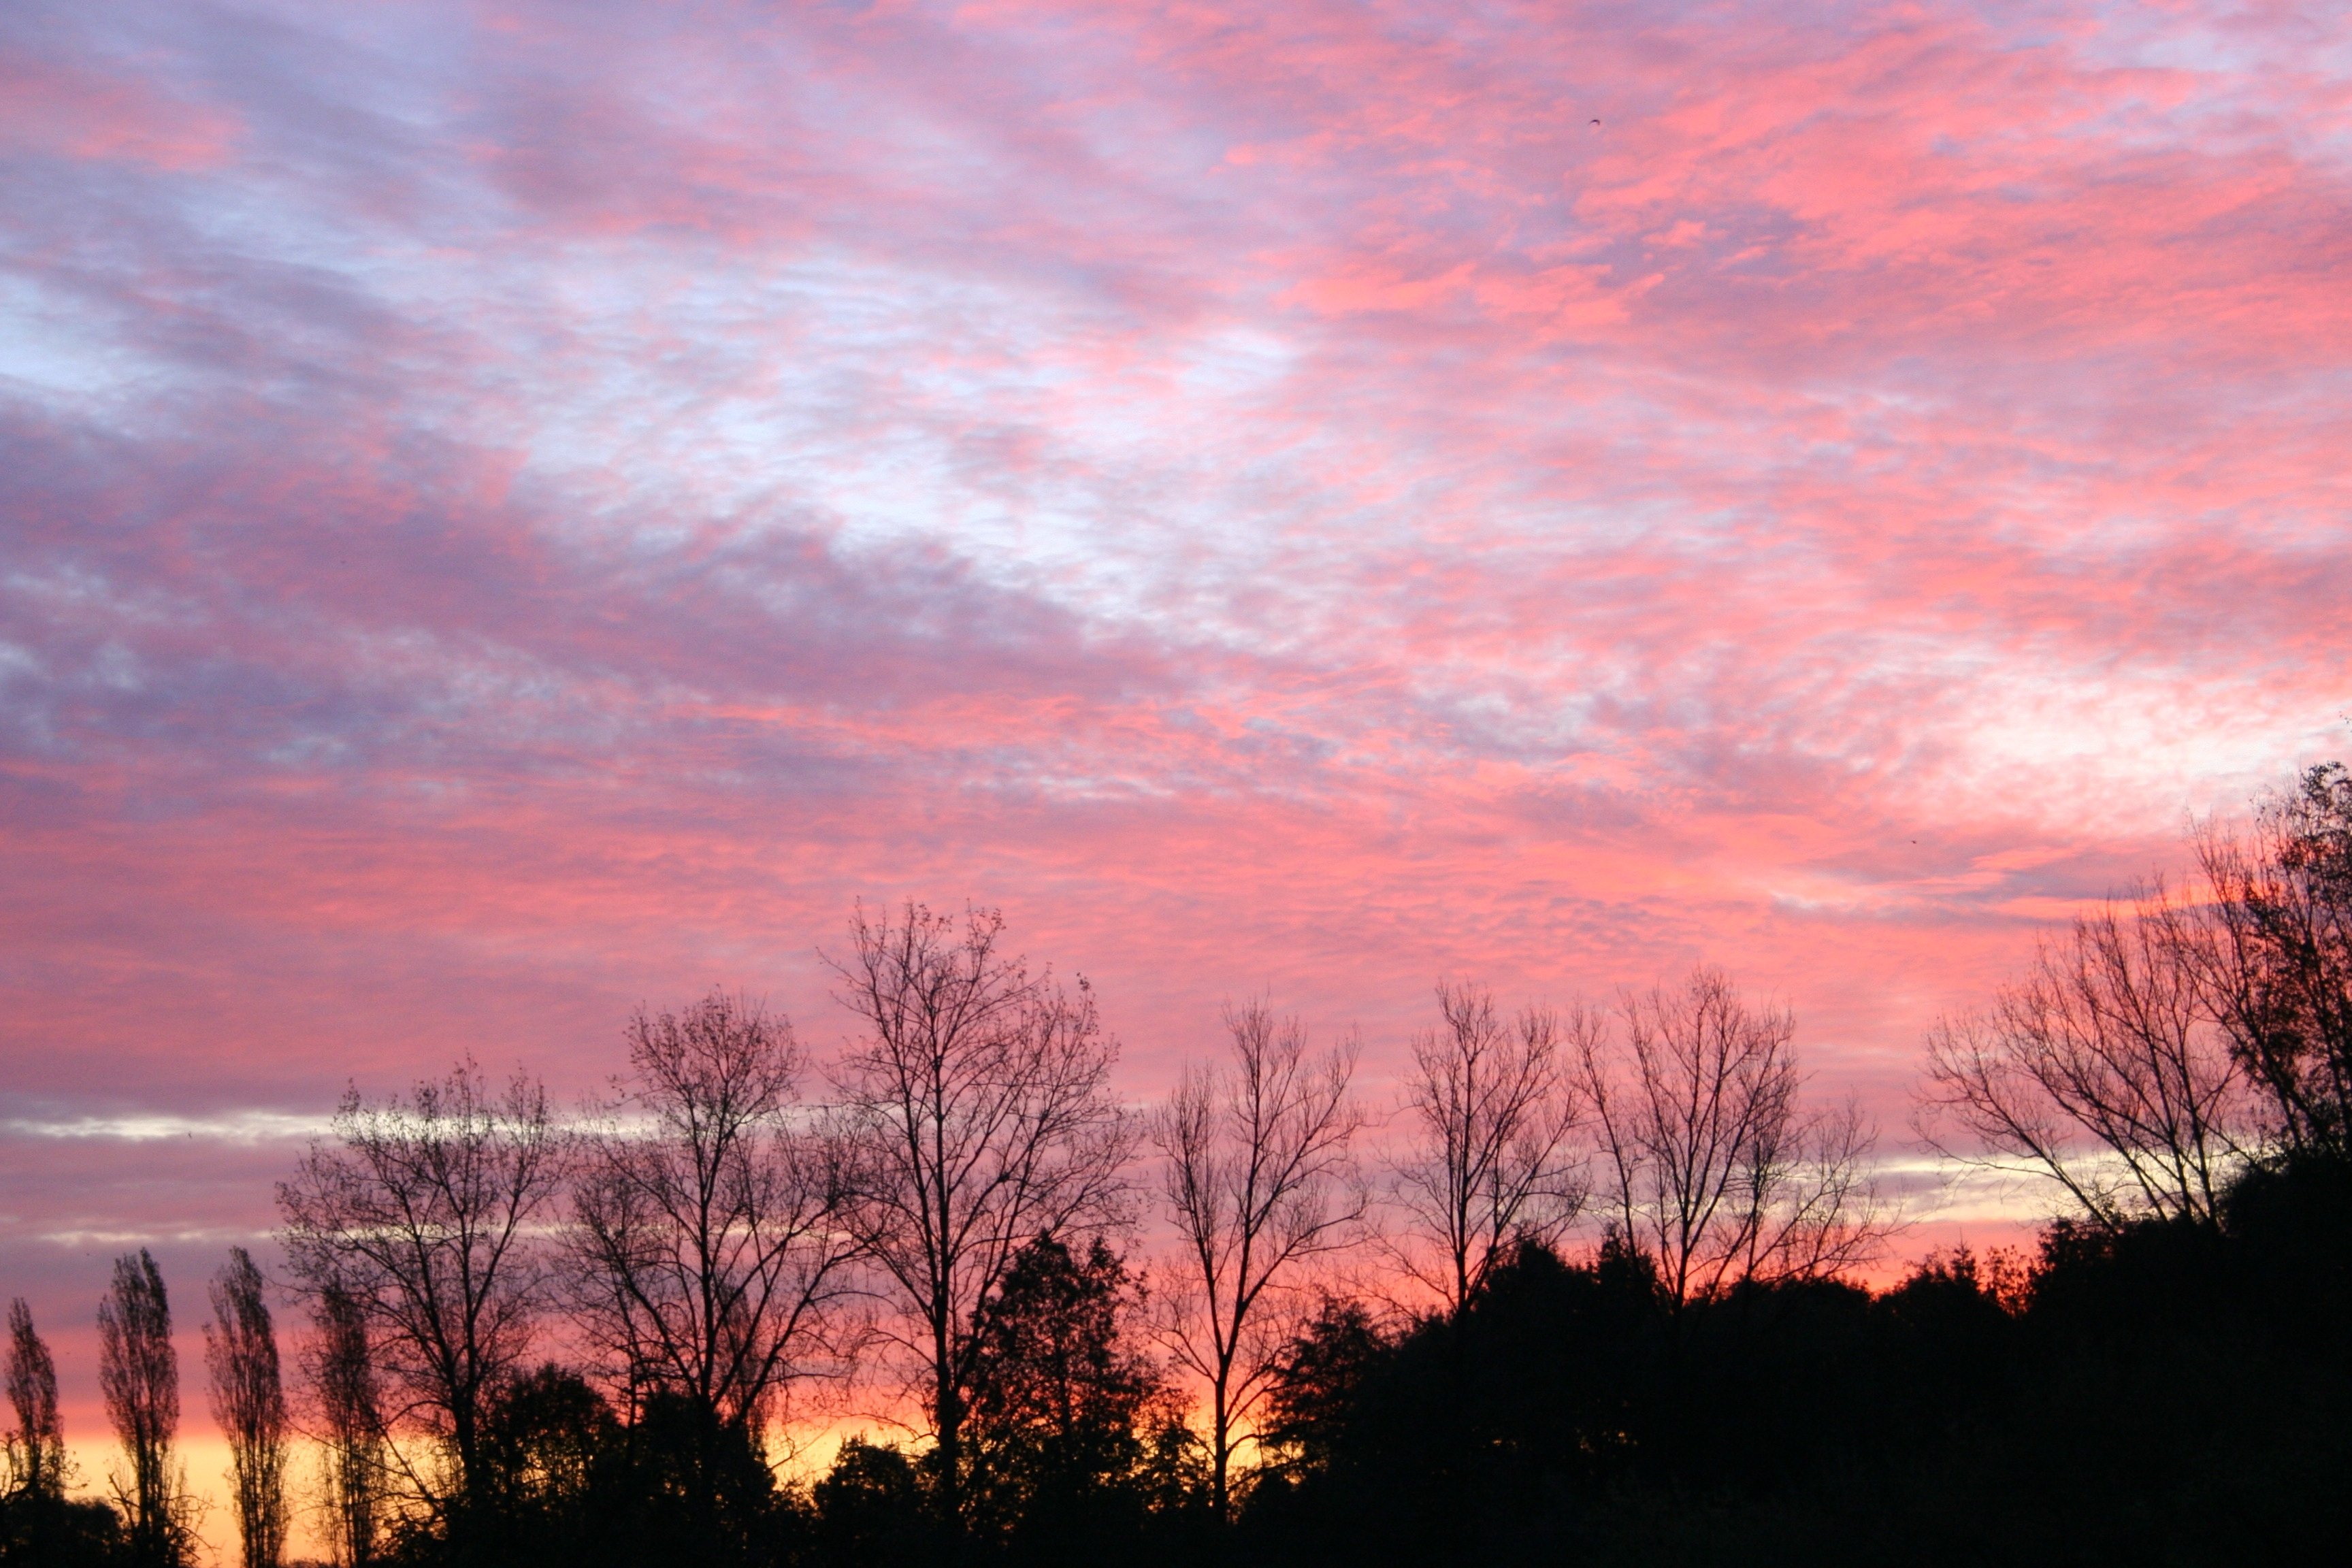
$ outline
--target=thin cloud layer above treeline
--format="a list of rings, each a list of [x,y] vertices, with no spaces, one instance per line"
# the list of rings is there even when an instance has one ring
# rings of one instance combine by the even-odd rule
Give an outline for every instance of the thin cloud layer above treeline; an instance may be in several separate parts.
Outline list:
[[[24,5],[0,19],[0,731],[6,990],[4,1255],[53,1321],[87,1317],[86,1263],[145,1235],[202,1249],[263,1229],[250,1142],[54,1137],[109,1119],[320,1114],[349,1078],[389,1089],[469,1048],[583,1092],[613,1069],[629,1006],[744,986],[820,1031],[832,1017],[815,957],[856,895],[1003,904],[1030,952],[1092,977],[1138,1096],[1213,1042],[1219,1001],[1265,991],[1321,1028],[1362,1027],[1368,1081],[1392,1072],[1441,973],[1565,1001],[1715,963],[1793,1007],[1807,1064],[1894,1123],[1935,1015],[1981,996],[2052,921],[2155,867],[2181,865],[2180,827],[2344,749],[2349,57],[2325,16],[2273,8],[1734,8],[1281,5],[1256,15],[1075,6]]]

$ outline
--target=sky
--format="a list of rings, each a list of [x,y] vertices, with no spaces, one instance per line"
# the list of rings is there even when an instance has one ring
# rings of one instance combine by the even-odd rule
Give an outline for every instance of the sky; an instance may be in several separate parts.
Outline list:
[[[1220,1003],[1261,993],[1328,1038],[1358,1032],[1365,1094],[1381,1106],[1441,974],[1565,1003],[1715,964],[1793,1011],[1815,1093],[1861,1095],[1897,1163],[1925,1027],[1983,997],[2073,910],[2184,859],[2183,829],[2351,748],[2352,36],[2324,5],[702,4],[13,4],[0,10],[0,1293],[26,1295],[58,1347],[72,1431],[96,1430],[90,1313],[116,1251],[152,1245],[173,1282],[191,1368],[204,1279],[231,1242],[266,1243],[272,1184],[347,1084],[388,1093],[465,1053],[537,1072],[570,1104],[619,1068],[624,1017],[722,985],[767,997],[821,1056],[848,1027],[824,978],[856,899],[1001,906],[1018,947],[1094,984],[1138,1101],[1217,1043]]]

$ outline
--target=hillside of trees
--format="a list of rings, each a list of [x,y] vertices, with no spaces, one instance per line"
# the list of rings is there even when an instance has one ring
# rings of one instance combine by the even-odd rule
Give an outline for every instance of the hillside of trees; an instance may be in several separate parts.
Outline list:
[[[1527,1563],[2299,1563],[2345,1538],[2352,1312],[2352,774],[2331,763],[2266,800],[2245,829],[2200,833],[2191,887],[2151,885],[2082,917],[1977,1012],[1943,1020],[1926,1041],[1915,1122],[1930,1147],[2042,1184],[2059,1211],[2031,1251],[1937,1254],[1876,1291],[1856,1281],[1896,1240],[1901,1218],[1871,1178],[1876,1131],[1855,1107],[1808,1096],[1790,1017],[1706,969],[1602,1006],[1502,1008],[1477,984],[1443,984],[1377,1157],[1346,1040],[1322,1045],[1259,1002],[1228,1009],[1223,1050],[1141,1111],[1118,1102],[1092,992],[1013,957],[992,913],[857,912],[832,974],[860,1032],[835,1060],[810,1061],[786,1020],[724,993],[628,1023],[629,1069],[601,1101],[560,1118],[527,1077],[495,1083],[470,1061],[389,1100],[353,1093],[279,1188],[281,1273],[233,1248],[205,1290],[201,1381],[234,1458],[227,1489],[239,1562],[277,1568],[298,1532],[346,1565]],[[10,1309],[0,1563],[166,1566],[194,1560],[196,1517],[177,1449],[182,1382],[170,1288],[144,1250],[120,1258],[98,1311],[101,1390],[121,1454],[96,1497],[67,1461],[51,1352],[22,1300]],[[855,1432],[819,1467],[788,1451],[785,1433]]]

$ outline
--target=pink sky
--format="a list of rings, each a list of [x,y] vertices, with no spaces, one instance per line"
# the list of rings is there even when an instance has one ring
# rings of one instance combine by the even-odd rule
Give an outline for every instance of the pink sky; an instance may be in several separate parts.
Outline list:
[[[2053,918],[2179,860],[2181,826],[2351,747],[2352,37],[2324,5],[1213,5],[14,4],[0,11],[0,1291],[32,1297],[90,1435],[89,1318],[114,1251],[154,1244],[176,1287],[192,1370],[204,1273],[270,1223],[269,1184],[347,1080],[389,1090],[469,1048],[579,1095],[616,1067],[622,1016],[720,984],[766,994],[822,1046],[842,1032],[814,958],[858,897],[1001,903],[1028,952],[1095,981],[1139,1098],[1213,1042],[1220,999],[1262,990],[1327,1031],[1357,1026],[1378,1101],[1441,973],[1565,1000],[1712,962],[1793,1006],[1819,1089],[1864,1093],[1897,1157],[1921,1029],[1995,984]]]

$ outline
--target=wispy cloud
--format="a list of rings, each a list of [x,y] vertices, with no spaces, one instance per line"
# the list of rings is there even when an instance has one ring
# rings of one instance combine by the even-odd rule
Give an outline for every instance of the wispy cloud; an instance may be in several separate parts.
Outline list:
[[[100,1140],[136,1143],[167,1140],[199,1140],[246,1144],[306,1139],[324,1134],[329,1129],[328,1119],[268,1110],[246,1110],[210,1116],[184,1116],[157,1113],[76,1116],[54,1119],[18,1117],[0,1119],[0,1136],[40,1140]]]

